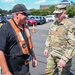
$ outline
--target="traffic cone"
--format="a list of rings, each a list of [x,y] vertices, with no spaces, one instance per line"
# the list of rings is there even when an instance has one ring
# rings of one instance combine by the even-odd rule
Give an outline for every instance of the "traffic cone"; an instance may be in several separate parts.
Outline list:
[[[35,33],[36,31],[34,24],[33,23],[32,32]]]

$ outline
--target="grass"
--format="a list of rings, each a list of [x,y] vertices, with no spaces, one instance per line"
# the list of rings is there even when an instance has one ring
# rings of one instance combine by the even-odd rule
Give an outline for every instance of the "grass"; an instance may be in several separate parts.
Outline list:
[[[2,23],[0,23],[0,28],[2,25]]]

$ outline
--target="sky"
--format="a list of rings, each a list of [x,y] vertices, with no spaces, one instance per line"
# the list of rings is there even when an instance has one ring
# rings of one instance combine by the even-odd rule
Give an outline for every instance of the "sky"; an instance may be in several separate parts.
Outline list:
[[[0,8],[3,10],[11,10],[14,5],[17,4],[24,4],[27,8],[28,9],[34,9],[32,8],[36,9],[40,9],[40,5],[47,5],[58,4],[63,0],[0,0]],[[75,4],[75,0],[70,0],[68,1],[73,1]]]

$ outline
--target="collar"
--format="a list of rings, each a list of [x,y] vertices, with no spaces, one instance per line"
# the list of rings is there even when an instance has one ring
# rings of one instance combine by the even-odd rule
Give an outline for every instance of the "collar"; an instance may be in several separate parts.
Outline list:
[[[64,24],[66,20],[67,19],[63,19],[61,22],[55,21],[55,25],[64,25]]]
[[[54,24],[59,26],[60,25],[64,25],[60,22],[56,21],[55,22]]]

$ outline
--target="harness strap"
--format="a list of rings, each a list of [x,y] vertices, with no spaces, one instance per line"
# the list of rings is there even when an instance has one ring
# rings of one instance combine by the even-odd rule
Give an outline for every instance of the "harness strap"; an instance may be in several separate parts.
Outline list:
[[[21,49],[23,53],[24,54],[28,54],[29,53],[27,44],[26,43],[26,42],[23,37],[20,30],[15,24],[11,18],[10,20],[8,20],[15,32],[19,42]]]

